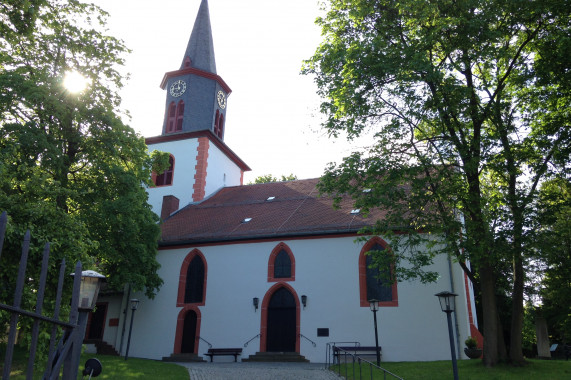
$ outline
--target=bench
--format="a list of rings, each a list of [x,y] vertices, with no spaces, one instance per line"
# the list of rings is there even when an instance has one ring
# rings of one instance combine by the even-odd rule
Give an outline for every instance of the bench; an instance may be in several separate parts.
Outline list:
[[[210,361],[212,362],[214,356],[221,356],[230,355],[234,356],[235,360],[236,363],[237,361],[237,356],[242,354],[242,348],[210,348],[206,354],[204,355],[210,357]]]
[[[347,352],[347,354],[352,354],[357,356],[364,355],[376,355],[376,346],[333,346],[332,349],[333,349],[334,363],[336,358],[339,364],[339,358]],[[382,348],[379,345],[379,355],[382,356],[381,352]]]

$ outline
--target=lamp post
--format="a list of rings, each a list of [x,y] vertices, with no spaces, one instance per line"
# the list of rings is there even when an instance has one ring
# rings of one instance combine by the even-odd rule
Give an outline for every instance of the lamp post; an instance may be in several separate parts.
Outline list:
[[[135,311],[136,311],[138,307],[139,301],[138,299],[132,299],[130,300],[131,306],[131,310],[132,310],[130,326],[128,337],[127,347],[126,349],[125,360],[127,360],[129,351],[131,336]]]
[[[369,299],[370,307],[370,308],[373,313],[374,317],[375,339],[376,354],[377,366],[380,366],[380,354],[379,349],[378,336],[377,319],[376,314],[378,310],[379,306],[379,301],[375,299],[371,299],[370,301]]]
[[[441,292],[436,294],[439,299],[442,311],[446,313],[447,315],[448,328],[450,344],[451,353],[453,368],[454,380],[458,380],[458,372],[456,358],[452,326],[451,313],[454,312],[454,304],[455,306],[454,298],[457,294],[446,291]]]
[[[82,344],[84,337],[89,313],[92,311],[96,304],[99,291],[103,280],[105,276],[92,270],[81,271],[81,278],[79,288],[79,298],[77,306],[78,312],[77,333],[74,338],[73,343],[73,347],[69,361],[65,360],[69,365],[64,365],[64,378],[76,378],[78,370]],[[81,270],[80,263],[72,277]]]

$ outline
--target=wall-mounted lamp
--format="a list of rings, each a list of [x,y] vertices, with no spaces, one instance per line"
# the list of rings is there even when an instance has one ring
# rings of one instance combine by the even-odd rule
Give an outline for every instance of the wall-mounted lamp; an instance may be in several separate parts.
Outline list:
[[[253,305],[255,309],[255,312],[258,308],[259,304],[259,299],[258,297],[254,297],[253,300]]]
[[[302,304],[304,309],[306,307],[307,303],[307,297],[306,295],[302,295],[301,298]]]

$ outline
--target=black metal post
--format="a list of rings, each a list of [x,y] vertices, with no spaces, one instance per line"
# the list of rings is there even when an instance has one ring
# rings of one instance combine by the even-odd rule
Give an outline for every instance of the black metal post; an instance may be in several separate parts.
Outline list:
[[[458,380],[458,372],[456,356],[455,351],[454,339],[453,337],[452,322],[451,315],[452,311],[450,310],[446,311],[447,317],[449,334],[451,353],[453,368],[454,380]]]
[[[375,333],[376,353],[377,366],[380,366],[380,354],[379,350],[378,333],[377,322],[377,318],[376,316],[377,310],[373,310],[374,320]]]
[[[131,336],[133,324],[134,316],[136,309],[132,308],[132,312],[130,326],[128,337],[128,340],[126,349],[125,360],[129,359],[128,358],[129,349],[130,345]]]

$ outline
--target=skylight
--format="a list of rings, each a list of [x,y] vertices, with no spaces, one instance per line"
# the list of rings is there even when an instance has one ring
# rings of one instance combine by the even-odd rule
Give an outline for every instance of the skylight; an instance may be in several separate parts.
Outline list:
[[[370,193],[371,191],[371,189],[369,188],[365,188],[367,189],[363,189],[362,192],[365,193]]]
[[[241,222],[243,223],[247,223],[251,221],[253,219],[251,218],[246,218]]]
[[[360,213],[360,209],[353,209],[352,211],[351,209],[351,214],[358,214]]]
[[[275,198],[275,196],[271,196],[267,198],[266,201],[273,201]]]

